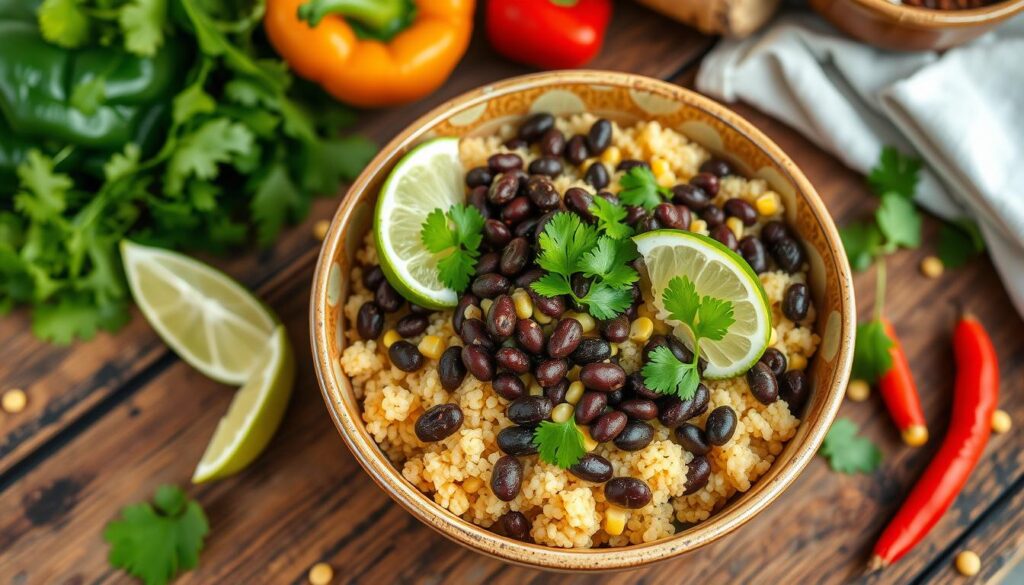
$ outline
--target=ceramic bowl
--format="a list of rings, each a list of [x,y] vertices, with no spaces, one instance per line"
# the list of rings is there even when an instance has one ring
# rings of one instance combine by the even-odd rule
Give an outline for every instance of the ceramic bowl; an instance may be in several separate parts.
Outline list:
[[[895,3],[890,0],[810,0],[811,6],[835,26],[855,38],[879,47],[894,50],[940,50],[960,45],[981,35],[1024,9],[1024,0],[1008,0],[978,9],[962,10],[940,10],[914,7]]]
[[[520,77],[480,88],[451,100],[417,120],[387,145],[355,181],[336,214],[323,245],[312,286],[311,331],[316,368],[326,405],[343,439],[366,471],[390,496],[420,520],[451,539],[481,553],[528,566],[562,570],[609,570],[635,567],[676,556],[715,541],[750,520],[778,497],[796,478],[813,458],[841,403],[851,364],[855,322],[855,307],[851,273],[839,237],[828,210],[795,164],[769,139],[741,117],[713,101],[675,85],[631,74],[593,71],[565,71]],[[676,129],[737,165],[748,176],[763,178],[784,197],[789,223],[804,243],[810,262],[810,276],[818,317],[813,329],[823,340],[810,368],[812,391],[803,422],[770,469],[748,492],[736,495],[726,506],[702,523],[655,542],[613,549],[557,549],[508,539],[453,515],[402,477],[367,432],[361,418],[361,406],[338,362],[345,345],[343,308],[355,255],[372,223],[373,209],[379,188],[398,159],[412,147],[431,137],[485,135],[536,110],[560,114],[589,112],[625,123],[651,119]]]

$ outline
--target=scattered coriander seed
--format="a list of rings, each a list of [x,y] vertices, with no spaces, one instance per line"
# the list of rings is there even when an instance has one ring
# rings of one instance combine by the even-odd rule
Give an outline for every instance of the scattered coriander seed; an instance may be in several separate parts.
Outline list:
[[[991,427],[994,432],[1000,434],[1008,432],[1012,426],[1012,420],[1009,414],[1004,410],[999,409],[993,413],[991,421]]]
[[[309,571],[308,576],[309,583],[312,585],[327,585],[333,578],[333,569],[328,563],[320,562],[312,566]]]
[[[972,576],[977,575],[981,567],[981,561],[979,556],[974,551],[966,550],[957,554],[955,561],[956,568],[963,576]]]
[[[927,256],[921,261],[920,268],[923,275],[929,278],[938,278],[944,273],[944,264],[937,256]]]
[[[330,224],[329,220],[318,220],[313,224],[312,229],[312,233],[314,237],[317,241],[323,241],[326,237]]]
[[[24,410],[27,404],[27,395],[21,388],[14,388],[5,392],[0,400],[0,404],[5,411],[12,414],[19,413]]]
[[[856,379],[849,382],[847,390],[847,398],[856,402],[863,402],[869,398],[871,392],[869,384],[865,380]]]

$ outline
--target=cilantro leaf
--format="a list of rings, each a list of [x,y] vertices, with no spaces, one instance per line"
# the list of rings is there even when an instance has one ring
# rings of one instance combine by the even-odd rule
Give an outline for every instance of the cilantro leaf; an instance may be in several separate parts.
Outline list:
[[[571,284],[564,276],[554,273],[547,273],[539,279],[535,281],[531,284],[531,288],[538,294],[547,297],[552,297],[562,295],[568,295],[572,294]]]
[[[698,309],[700,304],[700,297],[696,290],[695,285],[689,278],[676,276],[670,280],[662,294],[663,303],[671,318],[690,325],[695,323]]]
[[[870,383],[874,383],[892,367],[892,358],[889,350],[895,343],[887,336],[882,321],[874,320],[869,322],[858,325],[855,341],[853,370],[852,371],[854,378],[866,380]]]
[[[421,227],[420,238],[427,250],[437,255],[443,255],[438,261],[439,278],[444,285],[456,291],[463,291],[469,284],[470,276],[474,273],[476,260],[479,255],[479,248],[482,238],[482,230],[485,220],[478,210],[472,205],[452,205],[447,212],[437,209],[430,212]]]
[[[540,252],[536,262],[542,269],[569,277],[573,273],[581,271],[579,267],[583,255],[596,245],[598,237],[596,229],[583,223],[578,215],[559,211],[548,223],[539,238]]]
[[[876,224],[872,222],[856,222],[840,229],[840,235],[849,261],[854,271],[865,271],[871,264],[875,256],[881,252],[882,248],[883,235]]]
[[[166,174],[166,191],[173,195],[180,194],[186,180],[191,177],[203,180],[210,180],[218,176],[218,164],[229,162],[236,158],[249,153],[254,146],[254,135],[244,126],[224,118],[218,118],[206,122],[179,140],[177,148],[168,162]]]
[[[261,178],[250,203],[251,213],[256,225],[258,242],[264,246],[269,246],[274,240],[286,221],[305,214],[305,201],[283,165],[279,163],[274,165],[266,175]]]
[[[77,48],[83,46],[90,40],[91,32],[91,22],[89,17],[76,0],[44,0],[40,5],[37,12],[40,31],[44,39],[49,42],[65,48]]]
[[[875,193],[880,196],[889,193],[894,193],[906,199],[913,199],[916,188],[921,161],[911,156],[902,154],[895,147],[887,146],[881,150],[879,161],[868,176],[868,181]]]
[[[693,397],[700,382],[700,377],[696,360],[692,363],[684,363],[677,358],[668,347],[663,346],[657,348],[651,352],[648,360],[644,365],[642,369],[645,385],[658,393],[667,394],[674,394],[684,401]]]
[[[122,152],[114,153],[103,166],[104,176],[108,182],[113,182],[135,172],[138,168],[141,154],[140,148],[135,143],[127,143]]]
[[[18,166],[16,171],[23,191],[15,199],[15,206],[38,221],[48,221],[60,216],[67,206],[68,193],[74,184],[67,174],[55,172],[55,163],[51,158],[34,149],[28,152],[24,161]]]
[[[558,423],[543,420],[534,432],[533,442],[538,448],[539,456],[542,461],[566,469],[576,464],[586,452],[583,435],[572,417],[564,422]]]
[[[200,114],[209,114],[215,111],[217,103],[203,88],[204,75],[200,80],[190,85],[176,95],[172,102],[172,119],[177,124],[182,124]]]
[[[909,248],[915,248],[920,245],[921,237],[921,217],[911,200],[891,192],[882,196],[881,204],[876,211],[876,219],[880,232],[886,237],[886,246],[892,249],[898,246]]]
[[[723,339],[729,329],[735,321],[733,306],[731,302],[711,297],[706,295],[702,300],[698,309],[697,323],[694,331],[695,337],[710,339],[717,341]]]
[[[943,223],[939,233],[938,254],[944,265],[949,268],[955,268],[965,265],[970,259],[985,251],[985,242],[976,223],[967,219],[962,219],[956,221]]]
[[[72,91],[69,101],[71,106],[87,116],[93,115],[105,101],[105,81],[103,77],[96,76],[91,78],[76,85]]]
[[[862,473],[870,473],[876,470],[882,462],[882,454],[880,450],[871,440],[861,436],[857,436],[858,425],[848,418],[841,418],[836,420],[826,435],[819,452],[828,460],[832,470],[845,474]]]
[[[167,23],[167,0],[131,0],[120,9],[119,23],[124,37],[125,49],[132,54],[148,57],[153,56],[162,45],[164,40],[164,29]]]
[[[643,166],[635,166],[619,178],[621,189],[619,197],[623,204],[643,207],[650,210],[664,201],[663,197],[668,197],[671,192],[667,189],[659,186],[650,168]]]
[[[353,180],[377,153],[377,146],[371,141],[361,136],[349,136],[340,138],[319,141],[311,148],[310,163],[304,173],[303,180],[306,188],[317,193],[334,194],[340,182]]]
[[[580,300],[586,305],[589,313],[596,318],[601,320],[610,319],[627,310],[632,302],[632,293],[629,287],[625,288],[613,286],[603,281],[599,281],[592,284],[586,296]]]
[[[456,233],[449,229],[447,216],[445,212],[439,208],[430,212],[425,220],[421,229],[421,239],[428,251],[436,254],[443,252],[457,245]]]
[[[709,296],[700,297],[693,282],[687,276],[676,276],[671,279],[662,293],[662,301],[671,318],[687,325],[698,342],[702,338],[721,340],[735,321],[733,303]]]
[[[131,319],[127,303],[121,301],[98,304],[85,295],[64,296],[60,301],[37,305],[32,312],[32,331],[39,338],[58,345],[66,345],[75,339],[92,339],[99,330],[115,331]]]
[[[147,585],[164,585],[180,571],[194,568],[198,562],[198,557],[209,529],[207,518],[198,503],[188,500],[180,488],[164,485],[156,491],[153,504],[145,502],[128,506],[121,510],[121,518],[107,524],[102,536],[110,544],[109,561],[112,566],[119,568],[140,579]]]
[[[611,202],[600,196],[595,196],[592,204],[587,210],[597,219],[597,228],[610,238],[621,240],[631,237],[634,232],[633,228],[623,222],[628,214],[622,206]]]

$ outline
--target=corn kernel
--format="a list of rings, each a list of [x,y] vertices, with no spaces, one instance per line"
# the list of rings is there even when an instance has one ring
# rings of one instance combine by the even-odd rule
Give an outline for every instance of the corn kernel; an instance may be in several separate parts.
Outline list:
[[[603,528],[606,533],[612,536],[616,536],[621,535],[624,530],[629,514],[628,510],[613,505],[608,507],[605,512],[605,516],[603,524]]]
[[[481,308],[475,305],[469,305],[464,309],[463,313],[464,319],[481,319],[483,315]]]
[[[394,329],[390,329],[384,334],[382,342],[386,348],[390,348],[394,343],[402,339],[401,335]]]
[[[806,369],[807,365],[807,358],[800,354],[794,354],[787,357],[789,358],[788,365],[788,370],[802,370]]]
[[[331,223],[327,220],[318,220],[313,224],[312,228],[312,232],[315,239],[319,241],[323,241],[325,239]]]
[[[601,161],[610,167],[610,170],[614,170],[621,160],[621,152],[619,148],[615,146],[609,146],[600,156]]]
[[[542,325],[546,325],[552,323],[552,317],[545,314],[536,306],[534,306],[533,317],[538,323]]]
[[[654,325],[654,333],[661,335],[665,335],[669,334],[672,330],[671,326],[664,322],[655,318],[653,321]]]
[[[689,231],[694,232],[692,233],[706,234],[708,233],[707,226],[706,222],[701,219],[697,219],[690,222]]]
[[[650,318],[646,317],[639,317],[631,324],[629,336],[631,340],[637,343],[646,343],[653,333],[654,325]]]
[[[529,385],[528,391],[530,396],[544,396],[544,391],[543,386],[542,388],[538,382],[534,382]]]
[[[667,161],[661,158],[653,158],[651,161],[651,170],[656,178],[666,174],[666,173],[671,172],[669,165]]]
[[[960,573],[965,576],[972,576],[977,575],[981,567],[981,561],[979,556],[974,551],[966,550],[957,555],[955,559],[955,566]]]
[[[328,563],[320,562],[311,567],[308,574],[308,580],[311,585],[328,585],[332,580],[334,575],[332,568]]]
[[[513,300],[517,317],[521,319],[528,319],[533,313],[534,308],[532,300],[528,292],[523,289],[516,289],[511,296]]]
[[[610,343],[610,355],[613,357],[618,355],[620,350],[618,344],[616,343]]]
[[[922,446],[928,442],[929,433],[924,425],[912,425],[902,431],[901,435],[905,444],[912,447],[917,447]]]
[[[483,483],[478,477],[472,476],[463,481],[462,487],[464,491],[471,494],[476,492],[482,487]]]
[[[582,396],[585,390],[583,383],[577,380],[572,382],[568,387],[565,398],[566,402],[574,405],[578,403]]]
[[[596,440],[592,438],[588,427],[581,427],[581,431],[583,435],[584,443],[584,447],[587,452],[591,452],[596,449],[599,444]]]
[[[518,376],[523,383],[525,387],[529,388],[533,384],[537,382],[532,374],[528,372]]]
[[[674,172],[669,171],[657,177],[657,182],[660,187],[666,188],[670,188],[678,183],[677,177]]]
[[[779,201],[778,195],[773,192],[768,192],[758,197],[755,201],[755,206],[759,214],[763,216],[772,216],[778,213],[781,207]]]
[[[855,379],[850,381],[847,390],[847,397],[851,400],[857,402],[863,402],[869,398],[871,392],[870,387],[865,380]]]
[[[551,415],[552,421],[556,423],[562,423],[567,421],[574,415],[574,405],[566,403],[561,403],[554,408]]]
[[[4,411],[13,414],[18,413],[23,411],[27,404],[27,396],[23,389],[15,388],[5,392],[0,400],[0,404]]]
[[[581,366],[577,365],[569,369],[566,375],[567,379],[571,382],[574,382],[578,380],[580,375],[581,370]]]
[[[579,170],[581,174],[585,174],[591,165],[595,163],[598,159],[594,158],[590,158],[583,161],[583,163],[579,166]]]
[[[493,299],[483,299],[481,302],[481,310],[483,314],[487,314],[493,304]]]
[[[743,221],[736,217],[729,217],[726,221],[726,225],[733,233],[737,239],[741,239],[743,235],[744,226]]]
[[[927,256],[921,261],[920,268],[923,275],[929,278],[938,278],[944,273],[944,264],[938,257],[932,256]]]
[[[593,317],[585,313],[581,313],[579,314],[574,314],[573,318],[579,322],[582,328],[582,332],[585,334],[589,333],[595,330],[596,326],[596,322]]]
[[[1012,421],[1010,415],[1005,411],[1000,409],[995,411],[992,416],[991,423],[991,427],[994,432],[1000,434],[1008,432],[1012,426]]]
[[[419,351],[426,356],[435,360],[439,360],[446,348],[446,344],[440,337],[432,335],[427,335],[419,342],[418,347]]]

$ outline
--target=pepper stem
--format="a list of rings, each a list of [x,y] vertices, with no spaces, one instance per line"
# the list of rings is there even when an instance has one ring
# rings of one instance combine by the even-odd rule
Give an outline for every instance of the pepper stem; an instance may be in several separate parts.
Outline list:
[[[403,23],[407,10],[407,3],[402,0],[310,0],[298,7],[298,18],[308,22],[311,27],[316,27],[327,14],[338,14],[365,26],[373,32],[379,34],[390,34]]]

